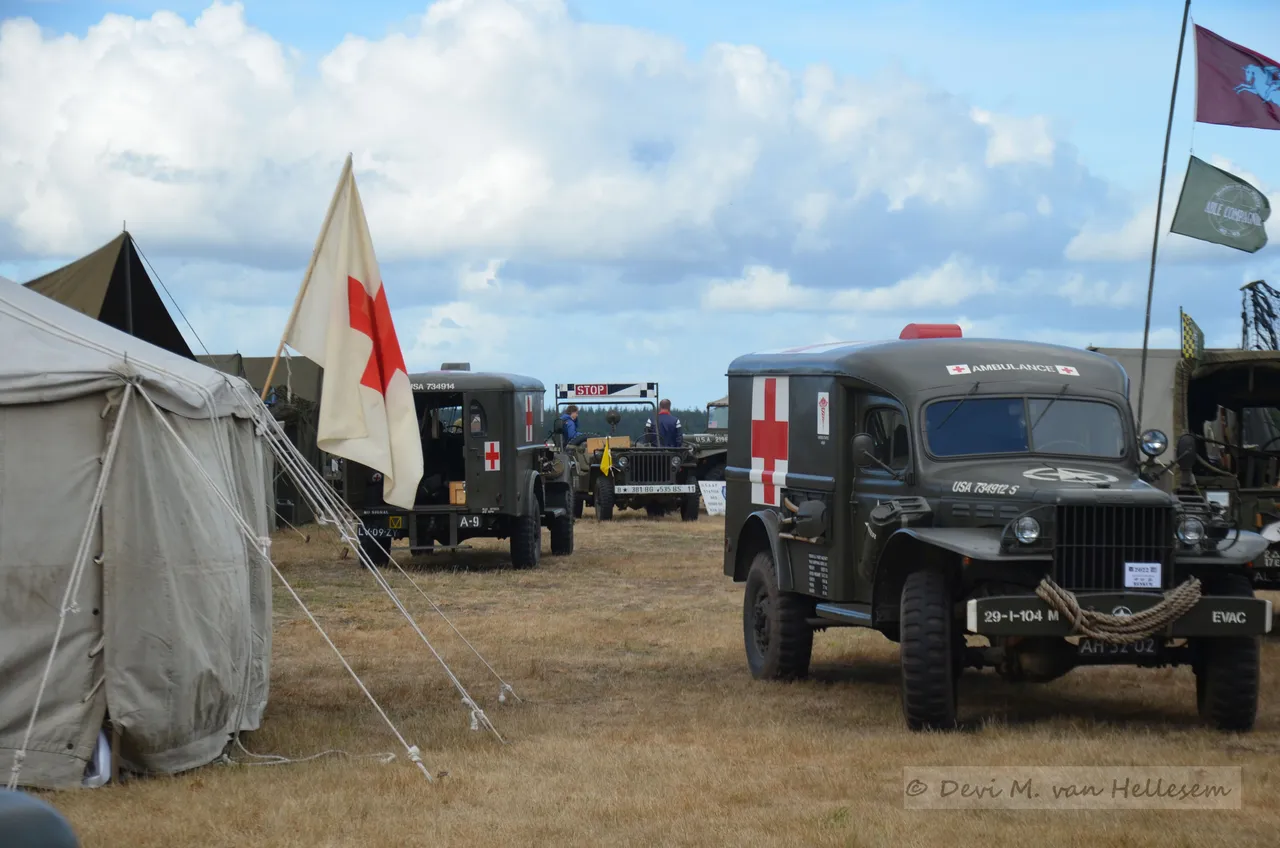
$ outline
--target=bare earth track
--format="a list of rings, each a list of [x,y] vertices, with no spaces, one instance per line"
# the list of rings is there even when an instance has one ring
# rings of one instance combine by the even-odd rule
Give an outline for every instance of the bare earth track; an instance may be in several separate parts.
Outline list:
[[[287,532],[276,536],[275,559],[433,773],[448,772],[432,786],[409,763],[374,710],[288,595],[277,586],[272,687],[264,727],[244,740],[252,752],[303,757],[332,748],[356,754],[396,752],[394,763],[332,756],[300,764],[247,767],[214,765],[180,776],[47,796],[71,817],[86,846],[235,846],[656,845],[971,846],[1248,846],[1280,843],[1280,639],[1264,640],[1262,697],[1256,732],[1233,737],[1198,726],[1191,670],[1079,669],[1053,684],[1014,686],[987,672],[965,674],[960,691],[963,732],[912,735],[899,714],[897,647],[875,633],[836,630],[816,635],[811,679],[795,684],[759,684],[749,677],[742,649],[741,588],[721,574],[721,520],[704,516],[696,525],[626,513],[611,525],[596,524],[589,511],[577,527],[577,552],[565,560],[544,555],[538,571],[509,571],[502,543],[479,542],[476,550],[414,560],[415,577],[524,699],[525,704],[498,704],[498,684],[397,573],[387,576],[509,744],[469,729],[469,717],[433,657],[372,581],[334,541],[313,526],[309,545]],[[908,765],[1243,765],[1244,809],[1237,811],[904,811],[901,768]]]

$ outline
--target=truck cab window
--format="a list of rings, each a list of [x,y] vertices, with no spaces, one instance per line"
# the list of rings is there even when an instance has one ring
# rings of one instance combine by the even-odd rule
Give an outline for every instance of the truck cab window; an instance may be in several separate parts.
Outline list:
[[[872,438],[874,446],[873,453],[876,458],[895,470],[908,467],[909,461],[909,439],[904,417],[898,409],[890,407],[881,407],[870,410],[866,415],[865,430]]]
[[[487,418],[483,407],[477,400],[472,400],[470,404],[469,415],[469,429],[472,436],[483,437],[487,432]]]

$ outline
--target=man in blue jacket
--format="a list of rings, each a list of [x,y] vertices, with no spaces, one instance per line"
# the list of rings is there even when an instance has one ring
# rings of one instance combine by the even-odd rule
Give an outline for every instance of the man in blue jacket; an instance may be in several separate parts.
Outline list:
[[[683,442],[682,425],[678,418],[671,414],[671,403],[669,399],[660,400],[657,429],[658,445],[662,447],[681,447]]]
[[[570,445],[577,444],[580,439],[577,425],[578,409],[577,405],[569,405],[559,417],[563,424],[563,436],[565,445]]]

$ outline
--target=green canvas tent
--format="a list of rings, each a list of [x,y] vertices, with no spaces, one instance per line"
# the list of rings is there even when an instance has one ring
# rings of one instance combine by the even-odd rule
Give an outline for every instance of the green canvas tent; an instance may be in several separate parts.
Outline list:
[[[167,309],[144,266],[130,234],[125,231],[100,248],[60,268],[24,284],[28,288],[101,322],[169,351],[194,360],[194,355]]]

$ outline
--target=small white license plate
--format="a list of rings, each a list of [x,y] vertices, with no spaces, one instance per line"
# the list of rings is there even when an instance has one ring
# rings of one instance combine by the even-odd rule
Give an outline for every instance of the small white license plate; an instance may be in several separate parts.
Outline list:
[[[615,486],[615,493],[620,494],[685,494],[694,493],[698,490],[695,484],[634,484]]]
[[[1161,577],[1162,567],[1160,563],[1125,562],[1124,586],[1128,589],[1161,589]]]
[[[1141,639],[1131,643],[1119,644],[1112,644],[1089,638],[1082,638],[1078,645],[1078,654],[1091,656],[1102,655],[1153,655],[1159,653],[1159,646],[1155,639],[1149,638]]]

